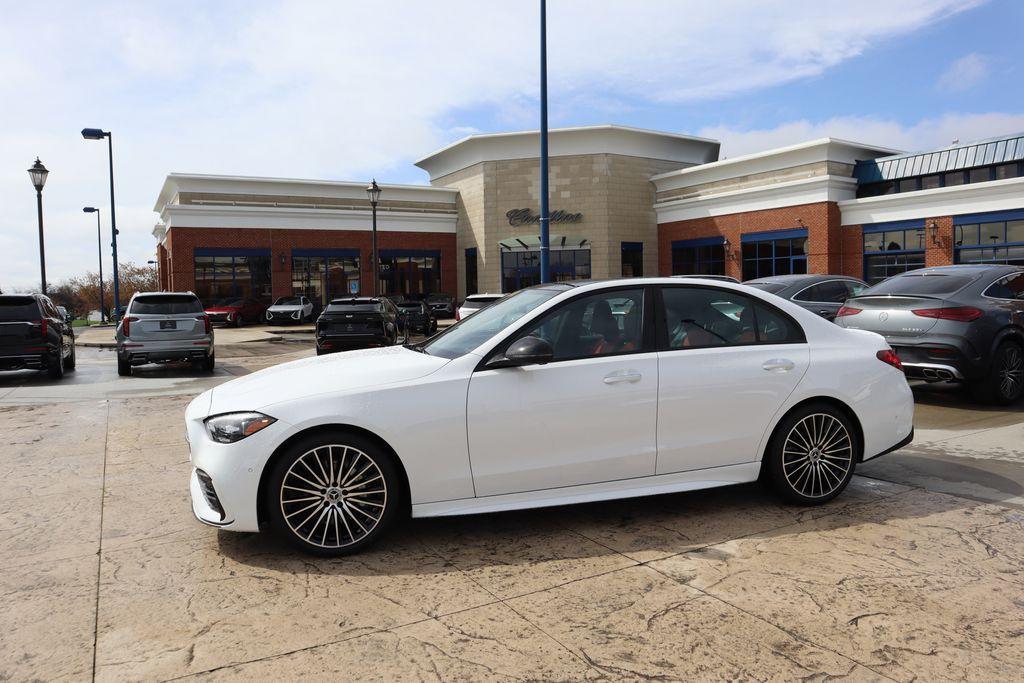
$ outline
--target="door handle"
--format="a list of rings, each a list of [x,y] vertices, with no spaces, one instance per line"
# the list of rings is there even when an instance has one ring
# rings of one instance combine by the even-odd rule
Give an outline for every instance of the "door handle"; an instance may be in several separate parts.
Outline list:
[[[795,365],[793,361],[786,359],[772,359],[762,363],[762,368],[767,371],[776,372],[786,372],[793,369]]]
[[[602,379],[605,384],[616,384],[626,382],[634,383],[640,381],[642,377],[640,372],[633,370],[625,370],[611,373],[607,375]]]

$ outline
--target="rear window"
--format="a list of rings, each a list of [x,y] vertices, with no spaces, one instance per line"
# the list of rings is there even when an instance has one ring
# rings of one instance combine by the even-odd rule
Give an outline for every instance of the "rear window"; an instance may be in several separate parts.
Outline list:
[[[131,305],[130,313],[135,314],[151,315],[156,314],[167,315],[200,313],[204,310],[198,298],[188,295],[168,295],[166,296],[151,296],[138,298]]]
[[[327,312],[380,312],[381,306],[380,302],[370,301],[339,301],[328,304]]]
[[[40,309],[36,300],[31,297],[2,297],[0,300],[0,322],[36,321],[41,319]]]
[[[785,284],[770,282],[747,282],[746,285],[771,293],[776,293],[786,288]]]
[[[955,293],[972,282],[974,278],[962,275],[928,274],[906,274],[890,278],[865,291],[861,295],[875,295],[890,294],[899,295],[903,294],[918,295],[945,295]]]

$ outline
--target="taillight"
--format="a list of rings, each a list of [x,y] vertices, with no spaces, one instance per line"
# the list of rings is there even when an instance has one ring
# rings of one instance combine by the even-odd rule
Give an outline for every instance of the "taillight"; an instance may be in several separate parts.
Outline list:
[[[903,366],[897,354],[891,349],[877,351],[876,358],[902,372],[903,370]]]
[[[125,337],[130,337],[130,324],[133,322],[137,322],[139,318],[131,317],[127,317],[123,319],[122,328],[122,332]]]
[[[204,330],[205,334],[212,334],[212,324],[211,319],[209,315],[203,315],[196,318],[204,323]]]
[[[48,322],[46,318],[41,318],[40,325],[41,337],[45,339],[47,337],[48,329]]]
[[[837,313],[835,317],[842,317],[855,315],[861,312],[863,310],[858,308],[846,306],[842,306]]]
[[[911,311],[916,315],[922,317],[956,321],[961,322],[970,322],[979,318],[983,315],[983,311],[974,307],[965,306],[961,307],[953,307],[926,309],[918,309]]]

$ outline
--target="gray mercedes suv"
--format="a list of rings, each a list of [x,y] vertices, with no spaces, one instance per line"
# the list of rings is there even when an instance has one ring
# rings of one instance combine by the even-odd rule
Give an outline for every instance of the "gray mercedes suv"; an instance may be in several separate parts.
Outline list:
[[[1003,404],[1013,403],[1024,394],[1024,267],[1004,265],[956,265],[915,270],[889,278],[846,302],[837,315],[836,322],[843,327],[870,330],[883,335],[900,358],[908,378],[934,382],[962,382],[970,386],[979,397]]]
[[[118,374],[122,376],[130,375],[134,366],[150,363],[189,361],[207,372],[212,372],[215,364],[213,331],[211,321],[198,297],[191,292],[181,293],[138,293],[131,298],[124,316],[114,332],[117,345]]]

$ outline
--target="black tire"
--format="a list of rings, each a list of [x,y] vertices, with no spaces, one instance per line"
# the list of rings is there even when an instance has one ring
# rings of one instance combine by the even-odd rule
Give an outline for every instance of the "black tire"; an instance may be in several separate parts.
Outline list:
[[[768,445],[763,468],[767,481],[782,498],[791,503],[802,505],[820,505],[833,499],[845,489],[852,477],[860,452],[860,445],[856,430],[845,413],[826,403],[811,403],[789,413],[777,426]]]
[[[393,455],[369,438],[343,431],[317,433],[296,441],[274,462],[263,496],[271,527],[277,535],[298,549],[313,555],[335,557],[359,552],[385,535],[404,509],[404,491]],[[340,484],[347,477],[351,478],[344,489]],[[283,487],[298,484],[297,490]]]
[[[71,351],[69,356],[65,362],[65,370],[74,370],[76,366],[76,346],[73,340],[71,346]]]
[[[241,315],[234,317],[234,323],[233,323],[235,328],[240,328],[243,324],[243,320]]]
[[[125,358],[118,356],[117,362],[118,376],[130,376],[132,373],[132,367],[129,361]]]
[[[51,379],[58,380],[63,378],[65,365],[62,353],[59,352],[56,358],[51,361],[48,365],[47,370],[48,377]]]
[[[200,367],[203,372],[213,372],[215,367],[215,355],[212,351],[200,364]]]
[[[1024,394],[1024,350],[1019,343],[1007,340],[1001,343],[993,354],[990,372],[988,377],[972,386],[973,393],[978,399],[1000,405],[1009,405],[1019,400]]]

